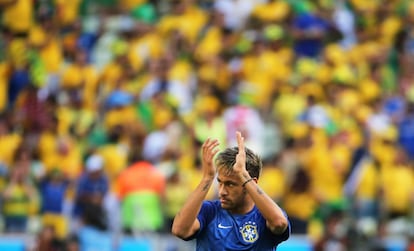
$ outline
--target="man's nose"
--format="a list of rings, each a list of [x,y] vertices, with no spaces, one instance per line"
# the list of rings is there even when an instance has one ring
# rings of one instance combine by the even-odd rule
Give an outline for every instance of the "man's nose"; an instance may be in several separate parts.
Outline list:
[[[222,184],[220,184],[219,187],[219,195],[226,195],[227,194],[227,190],[225,186]]]

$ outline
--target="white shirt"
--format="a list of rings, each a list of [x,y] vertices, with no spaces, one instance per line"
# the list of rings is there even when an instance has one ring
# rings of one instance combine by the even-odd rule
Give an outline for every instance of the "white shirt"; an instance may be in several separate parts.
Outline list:
[[[255,6],[266,1],[262,0],[216,0],[214,6],[215,9],[224,15],[224,19],[225,27],[234,30],[238,30],[244,27],[245,24]]]

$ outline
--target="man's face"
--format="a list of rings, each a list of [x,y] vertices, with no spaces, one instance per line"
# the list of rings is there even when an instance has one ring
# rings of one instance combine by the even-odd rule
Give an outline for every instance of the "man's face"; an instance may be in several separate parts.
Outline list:
[[[243,205],[245,201],[246,194],[246,190],[242,186],[239,180],[232,174],[228,174],[223,171],[219,171],[217,178],[219,186],[219,197],[221,204],[222,208],[227,210],[232,213],[237,213],[238,211],[243,209]]]

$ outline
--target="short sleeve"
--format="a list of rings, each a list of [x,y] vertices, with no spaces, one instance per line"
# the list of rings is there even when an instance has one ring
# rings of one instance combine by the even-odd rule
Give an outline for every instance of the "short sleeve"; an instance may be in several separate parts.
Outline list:
[[[284,241],[288,239],[290,237],[291,233],[291,225],[289,219],[288,220],[288,226],[284,232],[280,235],[280,241]]]
[[[265,228],[265,236],[267,236],[263,239],[272,240],[272,245],[277,245],[282,242],[288,240],[291,234],[291,226],[290,222],[286,213],[284,211],[284,214],[288,221],[288,226],[283,233],[279,234],[275,234],[270,231],[271,230],[266,227]],[[266,226],[265,220],[263,217],[263,226]]]

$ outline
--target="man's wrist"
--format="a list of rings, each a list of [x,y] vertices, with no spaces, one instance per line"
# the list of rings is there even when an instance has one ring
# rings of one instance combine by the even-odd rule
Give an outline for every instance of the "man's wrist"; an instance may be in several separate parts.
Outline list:
[[[241,175],[241,180],[244,182],[249,179],[252,178],[248,172],[246,171],[247,172],[243,172]]]
[[[250,182],[254,180],[254,178],[251,178],[247,179],[247,180],[243,182],[242,187],[244,187]]]
[[[240,176],[240,180],[242,185],[245,186],[242,184],[245,184],[245,182],[251,179],[252,179],[252,178],[248,172],[247,171],[243,172]]]

